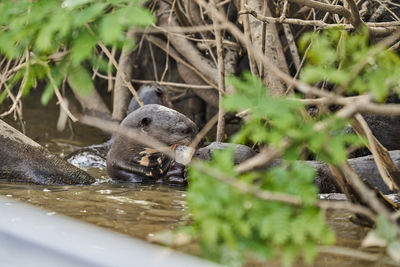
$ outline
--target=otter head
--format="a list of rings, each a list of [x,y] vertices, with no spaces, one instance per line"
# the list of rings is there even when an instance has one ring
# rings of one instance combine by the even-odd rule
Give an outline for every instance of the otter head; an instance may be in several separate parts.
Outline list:
[[[223,150],[228,148],[232,148],[234,151],[234,164],[239,164],[244,161],[254,156],[256,153],[252,148],[242,145],[238,144],[228,143],[212,142],[212,143],[205,147],[197,149],[194,155],[194,158],[205,160],[211,160],[211,158],[213,151],[219,150]]]
[[[130,128],[135,128],[144,134],[152,137],[168,145],[180,144],[181,145],[188,145],[198,133],[197,125],[184,115],[172,109],[156,104],[150,104],[139,108],[131,113],[122,121],[121,125]]]
[[[167,90],[163,87],[159,86],[155,84],[150,84],[148,85],[144,85],[140,87],[138,91],[138,95],[145,105],[152,104],[157,104],[167,106],[171,106],[168,95]],[[130,102],[129,105],[127,114],[129,114],[134,111],[141,107],[140,106],[136,99],[133,97]]]

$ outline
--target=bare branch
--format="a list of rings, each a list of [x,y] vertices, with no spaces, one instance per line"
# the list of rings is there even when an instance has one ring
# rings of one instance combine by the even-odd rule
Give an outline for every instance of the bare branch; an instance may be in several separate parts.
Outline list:
[[[116,69],[118,74],[116,75],[120,75],[124,83],[128,88],[131,92],[140,106],[143,106],[144,104],[142,100],[140,98],[130,81],[130,79],[127,75],[120,67],[116,60],[112,55],[111,53],[105,46],[102,42],[97,43],[112,63]]]
[[[215,28],[214,30],[217,47],[218,73],[218,86],[220,90],[219,93],[219,100],[218,119],[217,130],[216,141],[221,143],[224,139],[225,119],[224,117],[225,113],[222,107],[222,98],[225,91],[225,67],[223,55],[222,38],[222,34],[219,29]],[[213,25],[219,24],[217,19],[213,17]],[[217,9],[215,0],[211,0],[211,4]]]
[[[338,5],[332,5],[312,0],[289,0],[289,2],[295,3],[299,5],[300,6],[308,6],[308,7],[331,13],[340,15],[350,20],[352,16],[351,12],[342,6]]]

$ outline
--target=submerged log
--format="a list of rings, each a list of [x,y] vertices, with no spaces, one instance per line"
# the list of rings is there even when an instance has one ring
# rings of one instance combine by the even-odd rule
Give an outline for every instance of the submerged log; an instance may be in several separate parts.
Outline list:
[[[91,184],[95,182],[95,179],[82,170],[63,160],[54,155],[34,141],[21,133],[4,122],[0,119],[0,179],[5,179],[9,181],[24,182],[39,184],[53,184],[57,185],[68,184]]]

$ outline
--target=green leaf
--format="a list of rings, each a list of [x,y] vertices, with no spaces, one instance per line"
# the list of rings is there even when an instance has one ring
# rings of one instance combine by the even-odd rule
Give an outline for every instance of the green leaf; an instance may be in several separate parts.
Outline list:
[[[91,77],[85,68],[84,68],[80,65],[76,65],[78,66],[71,67],[69,72],[68,79],[68,83],[74,91],[74,92],[78,93],[81,97],[86,97],[90,95],[94,89],[93,83]]]
[[[107,4],[103,3],[96,3],[92,5],[91,5],[87,8],[85,8],[79,11],[74,17],[74,18],[73,22],[75,26],[82,26],[86,24],[91,22],[98,17],[103,14],[104,10],[107,6]]]
[[[117,13],[117,14],[119,18],[119,23],[125,25],[129,26],[132,25],[141,26],[143,27],[148,26],[155,22],[155,19],[152,14],[149,10],[138,6],[133,6],[124,9],[120,9]]]
[[[24,96],[28,94],[30,90],[33,86],[36,86],[36,74],[34,70],[30,65],[28,61],[25,68],[25,71],[24,76],[21,84],[23,92],[22,95]]]
[[[303,255],[304,261],[307,265],[311,265],[314,261],[317,255],[317,247],[315,243],[311,242],[307,242],[302,245],[303,249]]]
[[[306,66],[302,71],[300,77],[301,80],[309,84],[313,84],[326,79],[325,70],[319,66]]]
[[[297,246],[293,245],[289,245],[285,247],[283,252],[282,255],[282,265],[285,267],[291,267],[296,259],[299,252],[299,248]]]
[[[79,34],[73,44],[72,50],[70,56],[71,56],[71,60],[73,65],[78,65],[84,60],[90,57],[97,42],[96,38],[90,34],[86,31],[84,31]]]
[[[122,24],[119,23],[119,18],[115,15],[112,14],[105,16],[101,19],[100,24],[100,39],[107,45],[109,45],[121,40],[124,36],[123,28]]]
[[[41,104],[44,106],[46,106],[50,100],[51,100],[55,93],[54,88],[51,84],[52,83],[47,83],[47,84],[44,91],[41,96]]]
[[[376,232],[380,237],[385,239],[389,241],[391,241],[395,239],[397,235],[396,228],[382,215],[378,215],[376,222]]]
[[[20,52],[15,45],[15,43],[9,33],[4,33],[0,34],[0,50],[2,53],[3,54],[9,58],[13,58],[11,59],[18,57],[20,54]]]
[[[51,23],[46,23],[40,30],[37,38],[35,43],[35,47],[41,51],[46,51],[44,52],[50,51],[53,47],[53,42],[52,42],[54,34],[57,30],[57,25],[55,25]]]
[[[400,262],[400,242],[399,240],[395,240],[388,245],[387,250],[388,253],[391,258],[397,262]]]
[[[206,220],[201,224],[204,240],[207,244],[211,246],[215,246],[217,244],[218,236],[219,223],[220,224],[216,219],[211,218]]]
[[[6,90],[4,90],[4,91],[0,93],[0,104],[6,99],[7,95],[8,95]]]

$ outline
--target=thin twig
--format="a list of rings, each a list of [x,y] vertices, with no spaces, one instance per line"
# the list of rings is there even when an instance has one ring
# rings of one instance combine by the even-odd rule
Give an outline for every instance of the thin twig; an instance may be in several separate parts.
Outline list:
[[[225,91],[225,65],[223,55],[222,38],[222,34],[219,29],[215,28],[214,30],[217,47],[217,56],[218,66],[217,64],[218,72],[218,77],[219,97],[218,122],[217,127],[216,142],[223,142],[224,139],[225,119],[224,117],[225,113],[222,107],[222,98]],[[218,20],[213,17],[213,25],[218,25]],[[211,4],[216,8],[216,4],[215,0],[211,0]]]
[[[8,95],[13,103],[11,107],[6,111],[1,114],[0,113],[0,118],[2,118],[12,113],[17,107],[19,102],[22,95],[22,88],[20,88],[16,97],[13,95],[10,89],[6,83],[4,83],[4,85],[6,89]]]
[[[301,6],[308,6],[308,7],[327,12],[340,15],[346,18],[351,19],[352,13],[342,6],[338,5],[332,5],[312,0],[288,0]]]
[[[266,33],[267,28],[267,24],[264,22],[263,22],[261,30],[261,51],[264,56],[266,52],[266,37],[267,31]],[[265,78],[265,73],[263,65],[261,64],[259,67],[259,76],[261,80],[264,80]],[[268,11],[268,1],[266,0],[264,0],[263,13],[264,16],[266,16]],[[246,17],[248,17],[247,15]]]
[[[244,34],[249,41],[251,42],[252,41],[250,23],[249,16],[243,16],[242,19]],[[256,74],[257,72],[257,67],[255,61],[254,54],[253,54],[251,49],[247,47],[247,45],[246,44],[247,55],[249,63],[250,70],[252,74]],[[242,8],[243,8],[245,4],[245,0],[240,0],[241,9]]]
[[[174,82],[170,82],[153,80],[147,80],[135,79],[131,79],[131,81],[135,83],[148,84],[156,84],[169,86],[176,87],[190,88],[201,89],[215,89],[211,86],[202,84],[200,85],[190,84]],[[99,78],[107,79],[107,76],[100,73],[96,73],[96,76],[101,77]],[[117,78],[113,77],[111,78],[114,80]]]
[[[59,90],[59,89],[50,72],[48,70],[47,75],[48,79],[50,82],[53,88],[59,103],[70,119],[74,122],[78,121],[78,120],[70,111],[68,107],[68,105],[65,101]]]
[[[108,82],[108,86],[107,91],[110,92],[113,90],[113,83],[112,66],[112,62],[110,59],[107,66],[107,73],[108,79],[107,77]],[[113,46],[111,51],[111,55],[114,59],[115,58],[116,48],[117,47]]]
[[[285,142],[279,149],[272,147],[265,148],[260,151],[261,152],[243,162],[235,167],[235,171],[239,173],[244,173],[259,167],[265,166],[273,160],[281,156],[282,152],[282,149],[287,146],[288,142]]]
[[[354,25],[350,24],[339,23],[335,24],[330,24],[325,22],[321,20],[307,20],[291,18],[279,18],[263,16],[259,14],[254,10],[247,6],[245,9],[238,12],[239,15],[243,15],[248,14],[252,15],[255,18],[265,23],[275,23],[290,24],[306,26],[315,26],[321,28],[331,28],[342,27],[348,30],[354,29]],[[397,22],[386,22],[370,23],[366,23],[367,26],[374,28],[396,27],[400,27],[400,23],[396,21]]]
[[[395,164],[392,160],[387,150],[383,146],[375,137],[372,132],[367,123],[364,119],[361,114],[357,114],[353,117],[355,118],[355,122],[353,122],[353,127],[358,134],[361,134],[366,136],[368,140],[368,147],[372,154],[380,175],[390,190],[398,192],[400,189],[400,185],[399,176],[400,172]],[[361,128],[357,126],[361,126]]]
[[[218,114],[215,114],[205,125],[200,131],[189,146],[193,148],[196,148],[201,141],[204,136],[208,133],[217,122],[218,120]]]
[[[123,81],[128,88],[131,92],[140,106],[144,106],[144,105],[143,101],[142,101],[131,83],[129,78],[127,76],[121,69],[119,66],[119,65],[116,60],[102,42],[97,43],[112,63],[116,69],[118,74],[119,75],[120,75]]]
[[[147,28],[142,30],[138,29],[137,32],[143,32],[147,34],[151,34],[166,33],[170,32],[171,33],[187,33],[206,32],[211,31],[214,29],[213,25],[209,25],[189,26],[185,27],[179,26],[173,26],[165,27],[167,26],[162,27],[154,25],[153,28]],[[220,29],[225,29],[226,25],[222,24],[216,26]]]
[[[215,89],[219,91],[219,89],[217,85],[216,85],[206,77],[199,71],[194,67],[181,58],[175,50],[170,47],[168,51],[166,48],[166,45],[164,41],[156,37],[152,36],[146,36],[147,41],[148,40],[158,47],[163,50],[176,61],[182,64],[194,72],[203,80],[208,84]]]
[[[355,29],[360,29],[361,25],[365,25],[363,21],[361,19],[357,5],[354,0],[345,0],[350,9],[351,16],[350,21],[352,25],[353,25]]]
[[[158,75],[157,66],[155,58],[153,48],[153,46],[150,42],[148,45],[149,48],[152,61],[154,77],[154,78],[157,82],[159,80]]]

